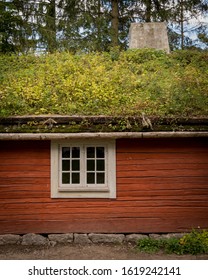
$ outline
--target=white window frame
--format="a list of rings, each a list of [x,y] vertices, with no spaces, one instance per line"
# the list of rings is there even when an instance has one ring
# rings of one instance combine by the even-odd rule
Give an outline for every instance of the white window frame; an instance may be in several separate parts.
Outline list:
[[[115,140],[94,140],[79,139],[75,140],[51,141],[51,197],[54,198],[116,198],[116,161]],[[76,147],[81,147],[80,154],[81,152],[80,159],[80,170],[81,178],[86,177],[86,152],[85,154],[86,147],[105,147],[105,184],[88,184],[81,179],[80,184],[62,184],[61,175],[62,177],[61,162],[62,159],[61,154],[61,147],[65,146]]]

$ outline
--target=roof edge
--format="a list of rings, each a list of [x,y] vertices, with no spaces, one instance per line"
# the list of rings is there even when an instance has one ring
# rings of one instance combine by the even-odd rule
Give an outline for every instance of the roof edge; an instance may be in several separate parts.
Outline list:
[[[83,139],[108,139],[131,138],[177,138],[200,137],[208,137],[208,131],[204,132],[115,132],[107,133],[109,132],[87,133],[0,133],[0,140],[61,140],[78,139],[82,138]]]
[[[159,132],[204,132],[208,131],[208,118],[203,117],[199,118],[162,118],[150,116],[119,116],[116,117],[108,116],[57,116],[30,116],[18,117],[0,118],[0,133],[18,133],[16,134],[25,133],[35,133],[39,134],[50,133],[54,134],[57,133],[105,133],[126,132],[130,133]]]
[[[130,116],[132,115],[127,116],[117,115],[119,116],[99,115],[88,115],[90,116],[84,115],[56,115],[50,114],[48,115],[30,115],[16,116],[0,117],[0,123],[3,124],[20,124],[29,122],[34,121],[40,121],[44,122],[48,120],[53,120],[59,124],[62,124],[67,123],[71,121],[79,122],[89,120],[87,121],[102,123],[108,121],[117,121],[125,119],[125,120],[134,121],[141,121],[142,117],[143,116],[137,115],[139,116]],[[196,124],[208,123],[208,116],[182,117],[178,116],[168,117],[154,116],[148,115],[148,118],[150,118],[152,122],[173,123],[171,122],[184,123],[189,124],[189,123],[193,124],[198,123]]]

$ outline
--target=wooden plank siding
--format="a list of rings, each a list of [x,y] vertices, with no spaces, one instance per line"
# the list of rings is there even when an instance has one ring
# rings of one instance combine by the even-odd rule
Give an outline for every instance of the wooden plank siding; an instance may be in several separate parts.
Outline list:
[[[193,138],[188,139],[118,139],[116,144],[117,184],[117,199],[50,199],[50,141],[0,141],[0,234],[9,233],[16,233],[21,234],[31,232],[36,233],[95,232],[112,233],[121,232],[125,233],[136,232],[144,233],[179,232],[188,231],[199,226],[203,228],[208,228],[208,147],[206,138]]]

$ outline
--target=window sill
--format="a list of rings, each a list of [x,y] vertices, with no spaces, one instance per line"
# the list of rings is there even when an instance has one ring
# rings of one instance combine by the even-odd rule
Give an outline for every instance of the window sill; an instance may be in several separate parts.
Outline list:
[[[60,192],[109,192],[109,188],[105,187],[99,188],[101,187],[59,187],[58,190]]]

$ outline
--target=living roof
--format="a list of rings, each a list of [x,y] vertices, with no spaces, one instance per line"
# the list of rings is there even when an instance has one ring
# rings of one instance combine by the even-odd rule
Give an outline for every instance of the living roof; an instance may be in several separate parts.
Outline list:
[[[9,134],[16,133],[37,133],[41,134],[48,133],[84,133],[108,133],[125,132],[127,137],[129,132],[143,133],[150,132],[154,133],[155,132],[186,132],[190,133],[199,132],[198,136],[203,135],[203,132],[208,132],[208,118],[205,117],[201,118],[166,118],[152,117],[148,118],[151,122],[151,126],[144,126],[142,117],[138,116],[132,117],[126,117],[122,116],[118,117],[106,116],[70,116],[48,115],[37,116],[33,115],[31,116],[19,116],[3,118],[0,119],[0,133],[5,133]]]
[[[88,131],[142,131],[146,128],[142,127],[141,115],[145,113],[153,123],[153,129],[157,131],[176,130],[198,130],[203,131],[207,130],[208,108],[208,51],[177,51],[167,55],[165,52],[148,49],[144,50],[129,50],[123,53],[115,49],[108,53],[72,54],[65,52],[38,56],[32,55],[20,55],[0,56],[0,97],[1,101],[0,114],[0,132],[44,132],[48,131],[52,132],[61,131],[71,132]],[[47,119],[53,119],[54,123],[47,123]],[[59,117],[66,114],[65,120]]]

